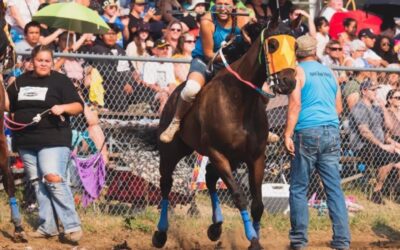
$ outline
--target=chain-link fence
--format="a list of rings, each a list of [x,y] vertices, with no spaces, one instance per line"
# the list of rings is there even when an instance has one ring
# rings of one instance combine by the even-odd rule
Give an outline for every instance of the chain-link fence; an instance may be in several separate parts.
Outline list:
[[[71,77],[86,103],[91,103],[90,109],[91,113],[74,118],[73,127],[81,136],[79,140],[74,140],[79,157],[86,158],[101,148],[102,142],[97,142],[100,127],[106,138],[102,156],[108,160],[105,183],[100,196],[94,203],[105,212],[120,215],[124,215],[151,206],[157,206],[161,198],[159,184],[159,155],[156,143],[156,132],[163,99],[169,92],[163,89],[156,90],[147,84],[140,83],[139,79],[143,77],[128,64],[127,57],[120,57],[81,55],[82,59],[75,55],[60,69]],[[400,70],[360,71],[341,68],[333,70],[341,80],[344,111],[340,118],[341,142],[341,172],[343,188],[347,194],[359,194],[368,197],[373,202],[380,202],[379,197],[386,199],[398,199],[398,168],[400,166],[400,92],[393,90],[399,87]],[[277,142],[269,144],[265,151],[267,158],[265,165],[263,194],[267,209],[271,212],[285,211],[288,206],[288,183],[290,179],[290,159],[283,147],[283,139]],[[174,184],[171,195],[171,204],[191,204],[191,212],[196,210],[196,196],[204,190],[204,170],[207,158],[194,154],[181,160],[174,174]],[[270,122],[270,131],[282,137],[286,118],[287,96],[279,96],[271,100],[266,111]],[[326,200],[321,182],[317,174],[313,174],[311,180],[309,194],[313,199]],[[244,165],[235,170],[235,175],[250,201],[246,167]],[[229,192],[219,183],[220,201],[233,206]],[[72,181],[77,203],[84,192],[80,181]],[[360,88],[360,83],[364,86],[371,86],[366,81],[371,81],[372,86],[365,90]],[[78,70],[81,74],[73,74],[72,69]],[[156,70],[154,74],[162,74]],[[375,91],[375,85],[380,87]],[[389,92],[390,98],[385,98]],[[97,121],[100,126],[96,127]]]

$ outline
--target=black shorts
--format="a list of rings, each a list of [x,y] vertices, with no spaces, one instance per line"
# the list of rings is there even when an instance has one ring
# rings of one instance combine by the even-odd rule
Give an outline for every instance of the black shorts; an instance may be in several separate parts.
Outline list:
[[[391,163],[395,163],[400,162],[400,154],[395,153],[391,153],[387,151],[384,150],[378,146],[377,145],[368,143],[361,149],[356,152],[356,156],[361,157],[361,159],[367,166],[371,166],[375,168],[377,168],[385,166]]]

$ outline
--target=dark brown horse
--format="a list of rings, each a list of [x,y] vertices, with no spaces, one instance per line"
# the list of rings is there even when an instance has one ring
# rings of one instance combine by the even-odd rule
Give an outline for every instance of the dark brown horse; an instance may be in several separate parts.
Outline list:
[[[249,249],[261,249],[259,242],[260,221],[264,208],[262,201],[261,187],[264,173],[265,150],[267,142],[268,124],[263,97],[254,89],[246,85],[226,69],[222,69],[203,89],[197,97],[191,109],[184,118],[181,129],[172,142],[167,144],[159,142],[160,158],[160,185],[162,193],[161,212],[158,229],[153,236],[153,246],[158,247],[163,247],[167,239],[168,221],[168,197],[173,183],[172,174],[179,160],[195,151],[208,157],[213,165],[207,168],[206,183],[211,197],[213,213],[212,219],[213,223],[208,230],[208,237],[214,241],[218,240],[222,231],[221,227],[223,220],[221,210],[216,192],[216,182],[220,176],[231,192],[235,206],[240,210],[243,221],[247,239],[251,242]],[[272,77],[275,83],[272,89],[276,92],[282,94],[289,94],[295,87],[294,62],[294,52],[295,42],[293,37],[288,35],[290,30],[276,19],[268,22],[261,35],[252,41],[250,49],[238,60],[231,65],[232,70],[243,79],[253,83],[259,89],[268,77]],[[252,222],[247,211],[247,201],[239,186],[232,175],[232,170],[241,162],[247,163],[249,173],[249,181],[252,198],[251,209]],[[165,107],[160,120],[159,132],[163,131],[169,124],[173,116],[179,94],[183,87],[184,83],[173,92]]]
[[[8,165],[8,152],[6,138],[3,132],[4,130],[4,116],[6,99],[5,96],[5,91],[2,78],[0,75],[0,145],[0,170],[2,174],[2,179],[4,188],[7,193],[9,198],[9,202],[11,210],[11,215],[12,221],[15,227],[14,238],[15,241],[19,241],[26,242],[26,235],[22,227],[21,222],[21,217],[19,211],[19,207],[16,200],[15,195],[15,187],[13,175]],[[4,7],[2,1],[0,7],[0,63],[1,67],[0,74],[2,74],[4,70],[8,70],[4,67],[10,64],[5,62],[11,59],[9,55],[14,56],[11,52],[13,49],[10,45],[9,37],[6,31],[7,27],[4,18]]]

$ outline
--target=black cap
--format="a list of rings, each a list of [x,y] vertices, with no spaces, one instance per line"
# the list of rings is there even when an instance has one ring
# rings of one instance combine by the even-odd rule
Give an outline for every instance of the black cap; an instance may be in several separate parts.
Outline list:
[[[154,47],[159,48],[165,47],[166,46],[170,46],[170,45],[166,40],[161,38],[162,39],[158,39],[155,43]]]
[[[360,30],[358,37],[361,39],[361,37],[377,38],[375,37],[377,36],[373,33],[372,29],[368,28]]]

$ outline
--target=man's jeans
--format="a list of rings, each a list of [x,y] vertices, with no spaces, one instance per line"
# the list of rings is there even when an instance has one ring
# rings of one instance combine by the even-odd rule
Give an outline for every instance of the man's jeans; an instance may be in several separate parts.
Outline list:
[[[81,230],[80,221],[77,213],[75,207],[73,196],[70,188],[67,184],[67,165],[70,158],[70,149],[67,147],[50,147],[37,150],[29,150],[23,149],[19,150],[20,155],[24,164],[26,173],[34,186],[39,206],[39,226],[38,230],[44,234],[51,235],[57,235],[58,233],[56,218],[60,220],[63,226],[65,234]],[[48,174],[53,174],[61,177],[61,182],[49,182],[44,178]]]
[[[290,240],[293,247],[303,247],[307,245],[308,240],[307,233],[309,220],[309,216],[307,194],[310,176],[315,167],[323,183],[327,198],[327,203],[329,211],[329,215],[333,225],[333,240],[330,245],[334,248],[349,248],[350,242],[350,236],[347,211],[343,194],[340,182],[341,180],[339,172],[340,148],[340,137],[338,128],[331,126],[322,126],[318,127],[304,129],[296,132],[294,136],[295,150],[295,156],[291,163],[290,194],[290,211],[291,229],[289,233]]]

